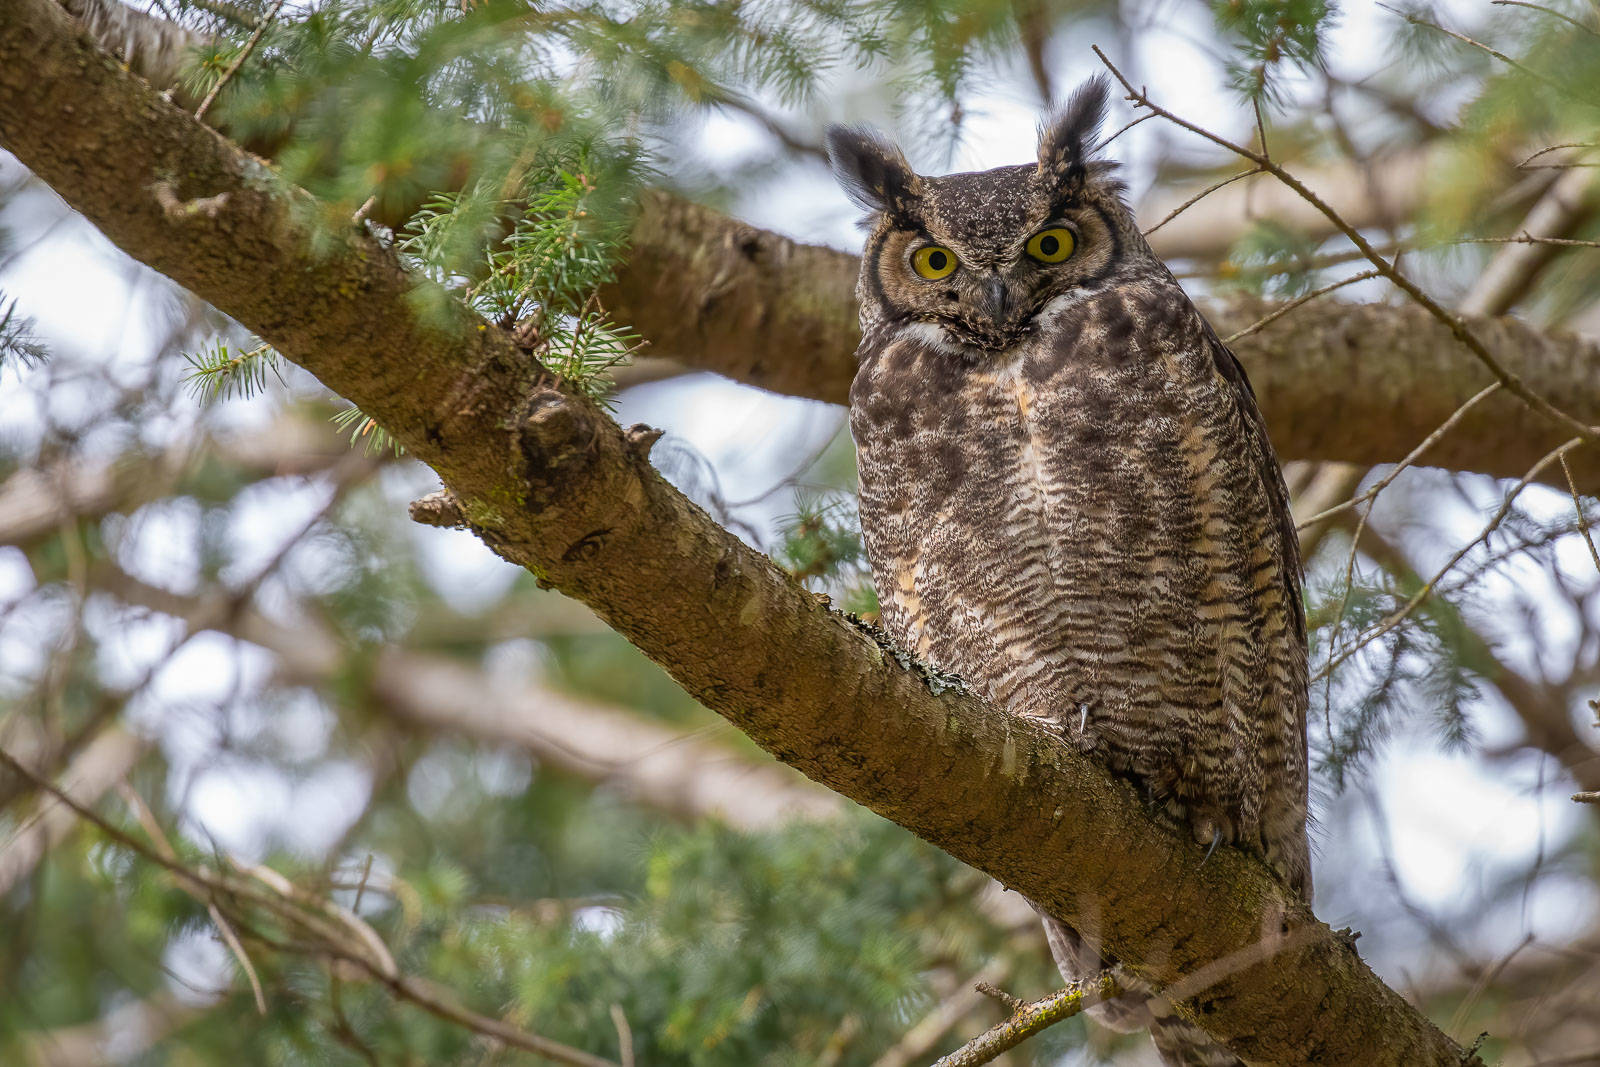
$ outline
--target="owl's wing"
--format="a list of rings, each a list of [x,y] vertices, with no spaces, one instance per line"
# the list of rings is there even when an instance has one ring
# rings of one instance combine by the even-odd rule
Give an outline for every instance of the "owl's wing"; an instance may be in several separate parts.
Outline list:
[[[1251,439],[1251,460],[1258,465],[1260,478],[1268,493],[1285,563],[1283,577],[1294,612],[1298,638],[1303,646],[1307,640],[1305,607],[1302,592],[1302,563],[1296,526],[1289,503],[1289,493],[1252,386],[1245,370],[1234,354],[1218,337],[1210,323],[1203,318],[1205,338],[1219,372],[1232,386]]]

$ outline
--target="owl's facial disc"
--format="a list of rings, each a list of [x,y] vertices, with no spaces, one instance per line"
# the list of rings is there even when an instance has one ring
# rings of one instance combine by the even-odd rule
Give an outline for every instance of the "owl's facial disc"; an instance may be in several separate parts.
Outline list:
[[[970,182],[963,183],[959,196],[947,196],[941,179],[928,179],[919,205],[921,217],[904,228],[886,228],[868,248],[874,256],[874,275],[888,304],[900,311],[904,319],[937,327],[935,337],[973,358],[992,356],[1017,346],[1035,331],[1038,317],[1055,297],[1094,284],[1107,259],[1107,236],[1090,209],[1060,207],[1026,181],[1028,174],[1015,174],[1009,188],[995,190],[1013,209],[976,223],[960,209],[970,198]]]

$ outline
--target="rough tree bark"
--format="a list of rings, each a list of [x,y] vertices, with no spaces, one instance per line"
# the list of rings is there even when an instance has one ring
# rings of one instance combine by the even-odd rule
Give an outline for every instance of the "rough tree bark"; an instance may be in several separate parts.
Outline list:
[[[1172,989],[1180,1010],[1254,1063],[1460,1065],[1464,1052],[1368,970],[1347,940],[1321,924],[1256,862],[1228,848],[1213,856],[1147,813],[1135,792],[1031,722],[1018,720],[944,684],[812,595],[716,524],[657,475],[646,459],[651,434],[622,431],[595,405],[562,392],[503,335],[455,306],[426,318],[410,295],[419,283],[365,233],[320,230],[311,201],[97,51],[52,0],[0,1],[0,141],[124,249],[238,319],[375,418],[441,476],[475,531],[504,556],[590,606],[670,672],[685,688],[780,758],[1031,897],[1101,943],[1157,987]]]

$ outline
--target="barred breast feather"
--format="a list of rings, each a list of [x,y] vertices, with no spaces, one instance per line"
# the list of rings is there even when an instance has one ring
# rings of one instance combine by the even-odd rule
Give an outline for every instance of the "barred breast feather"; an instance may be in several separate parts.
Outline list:
[[[1244,372],[1165,270],[1134,282],[1060,298],[1039,316],[1034,334],[1001,354],[973,360],[930,329],[885,320],[869,324],[851,397],[852,427],[859,453],[862,527],[887,631],[922,660],[962,677],[999,706],[1046,721],[1114,772],[1130,778],[1203,841],[1225,840],[1261,855],[1309,900],[1311,887],[1305,824],[1307,664],[1298,552],[1283,482]]]

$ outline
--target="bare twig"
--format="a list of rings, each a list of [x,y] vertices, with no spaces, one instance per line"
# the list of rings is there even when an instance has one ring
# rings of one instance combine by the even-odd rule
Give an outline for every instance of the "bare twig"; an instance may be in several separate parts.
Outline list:
[[[1380,1],[1377,6],[1398,16],[1410,24],[1429,28],[1483,51],[1511,67],[1567,97],[1587,106],[1593,106],[1591,102],[1576,96],[1558,83],[1531,69],[1504,53],[1465,34],[1452,30],[1414,14],[1402,11]]]
[[[1006,979],[1014,966],[1008,959],[998,958],[989,963],[969,982],[963,983],[904,1033],[901,1038],[875,1061],[871,1067],[908,1067],[912,1064],[923,1062],[944,1034],[983,1003],[987,994],[985,990]],[[1017,1002],[1007,1005],[1008,1012],[1014,1012]]]
[[[248,979],[259,1015],[265,1017],[267,1013],[267,1007],[262,986],[257,973],[250,959],[232,926],[226,919],[213,901],[207,901],[207,911],[227,947],[240,965]]]
[[[1542,396],[1534,392],[1517,376],[1506,370],[1460,316],[1443,307],[1376,251],[1367,239],[1297,178],[1266,156],[1228,140],[1153,103],[1143,91],[1137,89],[1097,46],[1091,46],[1101,61],[1123,86],[1129,100],[1160,115],[1176,125],[1249,160],[1287,185],[1314,207],[1365,255],[1378,271],[1446,326],[1454,337],[1468,348],[1505,387],[1535,410],[1567,427],[1585,441],[1600,441],[1600,427],[1588,426],[1555,406]]]
[[[619,1044],[619,1057],[622,1067],[635,1067],[635,1060],[633,1038],[632,1032],[624,1011],[620,1004],[614,1003],[610,1006],[610,1015],[617,1031]]]
[[[711,93],[709,100],[716,105],[739,112],[752,120],[790,151],[802,155],[806,155],[826,162],[828,157],[824,148],[819,144],[799,137],[754,102],[730,90]]]
[[[1157,116],[1150,114],[1144,114],[1127,123],[1099,142],[1096,151],[1104,149],[1121,136],[1136,126]]]
[[[1204,197],[1232,183],[1259,173],[1263,170],[1260,166],[1235,174],[1206,187],[1183,202],[1143,233],[1147,238],[1177,217]],[[1152,113],[1141,117],[1141,121],[1145,118],[1157,117],[1156,113]]]
[[[61,789],[76,801],[94,803],[130,771],[147,750],[147,742],[114,725],[97,735],[61,774]],[[47,854],[65,838],[75,825],[71,812],[49,802],[40,802],[28,821],[14,829],[0,844],[0,897],[27,876]],[[19,777],[18,794],[26,792],[29,784],[44,777],[30,769]],[[22,766],[14,756],[0,750],[9,766]]]
[[[1521,478],[1506,496],[1501,506],[1477,537],[1453,554],[1449,561],[1410,598],[1403,607],[1364,634],[1351,646],[1337,656],[1331,654],[1328,663],[1312,680],[1313,684],[1329,676],[1335,669],[1373,641],[1394,629],[1413,613],[1418,606],[1432,594],[1435,588],[1473,548],[1486,541],[1509,513],[1516,498],[1546,467],[1555,462],[1568,452],[1584,443],[1581,438],[1573,438],[1545,456]]]
[[[1591,36],[1600,36],[1596,30],[1561,12],[1542,5],[1528,2],[1524,0],[1491,0],[1491,4],[1495,6],[1513,6],[1526,8],[1541,12],[1566,22]]]
[[[1295,272],[1312,271],[1324,269],[1366,259],[1365,254],[1358,249],[1345,249],[1340,251],[1295,258],[1277,263],[1265,263],[1256,268],[1261,276],[1268,277]],[[1180,280],[1215,277],[1222,264],[1218,263],[1202,269],[1183,271],[1174,271],[1174,277]],[[1386,243],[1375,246],[1379,253],[1399,255],[1425,247],[1414,244]],[[1245,174],[1260,172],[1252,171]]]
[[[937,1061],[934,1067],[974,1067],[988,1062],[1030,1037],[1055,1024],[1080,1013],[1088,1008],[1120,995],[1122,991],[1120,984],[1108,971],[1097,977],[1016,1008],[1010,1018]]]
[[[1008,1011],[1014,1014],[1020,1011],[1026,1006],[1026,1002],[997,987],[992,982],[981,979],[974,982],[974,989],[980,994],[996,1001],[1006,1007]]]
[[[238,55],[198,106],[194,115],[196,120],[202,119],[222,89],[233,77],[252,53],[267,29],[276,17],[285,0],[275,0],[274,4],[260,20]]]
[[[247,976],[258,1012],[263,1017],[268,1014],[263,989],[257,973],[232,926],[217,907],[214,899],[206,899],[208,913],[227,947]],[[161,855],[174,862],[178,861],[177,853],[153,812],[134,789],[125,780],[118,783],[117,790]]]
[[[1527,167],[1533,160],[1545,155],[1559,150],[1573,148],[1583,149],[1600,147],[1600,142],[1564,142],[1541,149],[1533,153],[1516,166],[1520,169]]]
[[[1485,969],[1479,976],[1456,1010],[1447,1029],[1448,1033],[1458,1033],[1469,1018],[1471,1012],[1485,991],[1522,950],[1534,942],[1535,938],[1532,932],[1528,932],[1521,941],[1507,952],[1491,967]]]
[[[203,900],[248,899],[316,938],[309,950],[353,964],[402,998],[435,1015],[497,1041],[573,1067],[618,1067],[622,1065],[474,1012],[458,1004],[452,996],[425,980],[406,976],[397,969],[386,947],[366,923],[331,903],[300,891],[274,870],[234,863],[253,878],[242,879],[205,868],[191,868],[132,837],[0,749],[0,764],[31,781],[37,789],[49,793],[112,840],[175,875],[180,884]],[[320,915],[330,915],[338,921],[332,925],[320,920]],[[267,886],[272,892],[255,889],[256,883]]]
[[[1378,270],[1369,270],[1340,280],[1303,295],[1281,306],[1262,318],[1223,339],[1223,345],[1231,345],[1234,341],[1253,333],[1310,301],[1349,285],[1381,276]]]
[[[1590,791],[1586,792],[1580,792],[1572,795],[1571,799],[1575,802],[1584,803],[1600,804],[1600,791]]]
[[[1574,505],[1579,530],[1588,548],[1597,571],[1600,572],[1600,552],[1592,535],[1589,526],[1573,476],[1565,454],[1561,458],[1561,464]]]
[[[1508,237],[1457,238],[1451,241],[1452,244],[1538,244],[1562,246],[1600,248],[1600,241],[1536,236],[1524,232]]]
[[[1394,480],[1396,476],[1419,460],[1430,448],[1456,425],[1476,404],[1501,388],[1500,382],[1495,382],[1486,387],[1457,408],[1454,413],[1386,474],[1381,480],[1360,496],[1320,512],[1297,524],[1297,530],[1304,530],[1340,513],[1373,499]]]
[[[440,1018],[476,1032],[508,1046],[537,1054],[555,1062],[581,1067],[622,1067],[617,1063],[559,1043],[516,1027],[497,1019],[476,1013],[456,1002],[454,996],[428,981],[401,975],[387,980],[372,970],[370,962],[359,956],[350,961],[368,970],[398,996]]]

